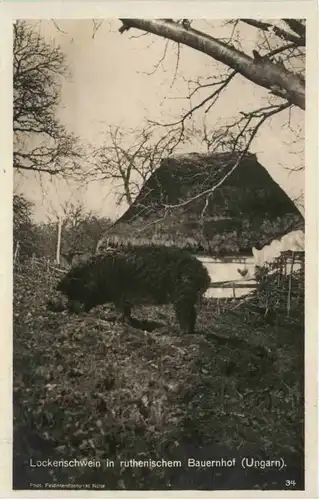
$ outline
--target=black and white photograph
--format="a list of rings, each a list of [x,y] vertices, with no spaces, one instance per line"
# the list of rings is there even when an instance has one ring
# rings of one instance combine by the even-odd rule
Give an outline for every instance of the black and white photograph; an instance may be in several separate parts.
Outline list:
[[[306,18],[256,18],[251,9],[251,17],[205,18],[18,18],[12,24],[13,120],[13,213],[12,265],[13,271],[12,490],[49,491],[155,491],[286,491],[303,493],[305,487],[305,291],[305,226],[305,182],[307,165],[305,127]]]

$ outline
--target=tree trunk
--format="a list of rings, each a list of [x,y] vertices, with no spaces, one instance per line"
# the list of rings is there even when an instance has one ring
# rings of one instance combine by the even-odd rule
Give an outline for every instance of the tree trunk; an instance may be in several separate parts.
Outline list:
[[[132,198],[130,190],[129,180],[127,178],[123,178],[124,190],[126,200],[129,206],[131,206],[132,202]]]

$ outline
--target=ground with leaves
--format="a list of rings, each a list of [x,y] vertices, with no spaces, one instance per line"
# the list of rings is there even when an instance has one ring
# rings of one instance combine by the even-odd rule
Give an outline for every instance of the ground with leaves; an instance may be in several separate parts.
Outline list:
[[[88,314],[72,315],[64,312],[59,314],[47,310],[46,303],[58,278],[57,274],[40,267],[25,264],[16,267],[14,278],[14,488],[30,488],[30,484],[97,484],[106,489],[284,489],[286,480],[295,480],[295,489],[303,489],[303,322],[301,318],[287,318],[279,312],[271,322],[251,307],[251,300],[242,303],[206,301],[199,316],[196,334],[180,336],[171,307],[142,307],[134,309],[135,323],[131,326],[110,321],[111,312],[109,307],[97,308]],[[30,468],[30,462],[49,459],[67,460],[87,458],[101,461],[101,467],[91,468]],[[240,468],[240,459],[245,456],[260,459],[284,458],[287,466],[283,471]],[[132,458],[139,460],[157,459],[180,460],[182,467],[160,468],[120,468],[119,461]],[[189,468],[186,460],[191,457],[202,460],[236,457],[238,466],[231,468]],[[106,467],[106,459],[115,460],[115,467]]]

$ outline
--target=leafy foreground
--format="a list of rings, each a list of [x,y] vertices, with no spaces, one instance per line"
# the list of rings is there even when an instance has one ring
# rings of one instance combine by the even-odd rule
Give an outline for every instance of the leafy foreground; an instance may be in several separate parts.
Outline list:
[[[48,311],[46,305],[58,277],[51,271],[25,265],[14,272],[14,489],[40,488],[153,489],[282,489],[286,488],[303,489],[303,351],[304,329],[302,320],[290,319],[279,313],[271,326],[260,314],[250,314],[250,302],[237,303],[206,300],[199,315],[196,334],[180,336],[171,307],[140,307],[132,311],[136,318],[134,326],[118,324],[106,318],[111,315],[111,307],[97,308],[88,314],[73,315]],[[56,460],[88,459],[95,462],[96,467],[33,467],[38,460]],[[241,468],[242,457],[261,459],[284,459],[286,466],[281,472],[276,468]],[[181,461],[174,467],[131,467],[119,462],[132,459],[139,460],[170,460]],[[234,467],[193,467],[188,464],[189,457],[202,460],[237,459]]]

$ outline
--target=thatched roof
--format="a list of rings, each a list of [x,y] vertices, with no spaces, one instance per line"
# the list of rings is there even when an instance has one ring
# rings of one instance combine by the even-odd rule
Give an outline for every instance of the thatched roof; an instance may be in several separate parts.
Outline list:
[[[247,154],[240,159],[239,154],[219,153],[205,155],[194,153],[166,159],[145,183],[135,201],[104,237],[101,247],[124,245],[172,245],[215,255],[230,254],[250,254],[252,247],[261,248],[274,235],[285,231],[291,224],[303,222],[303,218],[292,201],[258,161],[255,155]],[[217,184],[218,186],[210,196],[197,196],[204,191],[208,192]],[[238,159],[238,166],[231,172]]]

